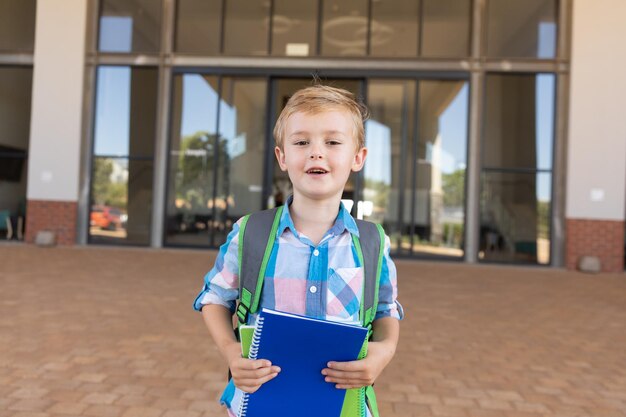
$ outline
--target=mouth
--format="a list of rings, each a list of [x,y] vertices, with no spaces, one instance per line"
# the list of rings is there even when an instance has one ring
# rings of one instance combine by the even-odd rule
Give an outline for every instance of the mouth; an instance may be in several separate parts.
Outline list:
[[[316,175],[322,175],[328,173],[328,171],[322,168],[314,167],[316,168],[312,168],[306,171],[307,174]]]

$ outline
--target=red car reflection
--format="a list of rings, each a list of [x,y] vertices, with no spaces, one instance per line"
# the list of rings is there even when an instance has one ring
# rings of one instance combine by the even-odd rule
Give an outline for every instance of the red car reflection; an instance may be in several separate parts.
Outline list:
[[[125,224],[127,215],[117,208],[107,206],[97,205],[92,207],[90,218],[90,222],[91,226],[99,227],[99,228],[107,230],[114,230],[121,229]]]

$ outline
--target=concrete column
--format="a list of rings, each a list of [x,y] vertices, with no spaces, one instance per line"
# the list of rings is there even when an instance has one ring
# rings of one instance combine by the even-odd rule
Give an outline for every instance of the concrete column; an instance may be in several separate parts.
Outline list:
[[[623,74],[626,67],[626,49],[622,43],[626,33],[626,3],[622,0],[580,0],[574,2],[573,9],[571,74],[566,213],[567,224],[566,261],[568,268],[574,268],[580,256],[587,255],[597,256],[601,259],[604,271],[623,271],[624,229],[626,186],[626,113],[623,108],[626,95],[626,79]]]
[[[60,244],[74,244],[76,240],[76,211],[78,196],[81,138],[81,127],[87,8],[87,0],[47,0],[37,2],[32,105],[29,152],[26,239],[31,242],[39,230],[55,230]]]

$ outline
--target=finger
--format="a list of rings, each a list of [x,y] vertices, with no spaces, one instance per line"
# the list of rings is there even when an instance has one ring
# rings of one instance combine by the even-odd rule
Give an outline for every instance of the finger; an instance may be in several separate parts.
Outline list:
[[[368,380],[361,378],[340,378],[326,377],[325,380],[326,382],[340,384],[360,384],[367,385]]]
[[[243,379],[257,379],[262,378],[270,374],[275,373],[279,373],[281,368],[275,367],[268,367],[266,368],[261,368],[253,370],[239,370],[233,373],[236,377]]]
[[[274,378],[279,374],[276,373],[272,373],[260,378],[243,378],[237,381],[235,385],[240,384],[237,386],[252,388],[257,389],[263,384]]]
[[[242,368],[245,369],[255,369],[264,368],[272,366],[271,362],[268,360],[261,359],[259,360],[246,360],[242,362]]]
[[[322,372],[323,375],[332,377],[347,378],[358,378],[363,376],[363,372],[361,371],[343,371],[325,368]]]
[[[365,364],[360,360],[356,361],[340,362],[328,362],[327,367],[334,370],[347,371],[351,371],[353,372],[362,370],[365,368]]]
[[[258,383],[261,385],[275,378],[278,374],[279,373],[272,373],[258,380]]]
[[[368,385],[362,384],[338,384],[334,386],[336,387],[334,388],[341,389],[348,389],[361,388],[366,386]]]

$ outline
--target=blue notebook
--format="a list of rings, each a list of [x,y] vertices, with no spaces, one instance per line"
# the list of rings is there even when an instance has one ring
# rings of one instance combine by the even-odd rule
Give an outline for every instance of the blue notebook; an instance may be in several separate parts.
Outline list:
[[[263,309],[259,315],[250,350],[250,359],[267,359],[282,369],[277,377],[262,385],[259,390],[252,394],[244,394],[239,415],[243,417],[266,417],[274,415],[305,417],[340,417],[346,390],[335,388],[335,384],[326,382],[321,372],[329,361],[349,361],[356,360],[367,336],[367,329],[360,326],[334,322]]]

